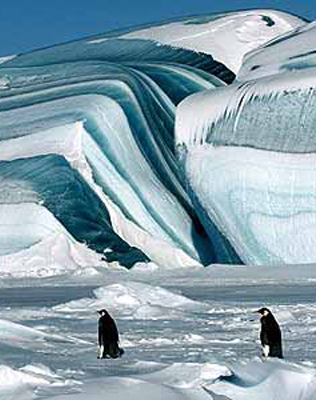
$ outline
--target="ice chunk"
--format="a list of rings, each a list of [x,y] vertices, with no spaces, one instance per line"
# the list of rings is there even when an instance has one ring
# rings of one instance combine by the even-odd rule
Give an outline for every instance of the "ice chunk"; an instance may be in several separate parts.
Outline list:
[[[113,250],[108,261],[119,261],[122,265],[131,266],[136,262],[149,260],[138,249],[145,251],[152,260],[160,264],[172,259],[178,265],[197,265],[200,257],[208,259],[207,251],[201,251],[204,238],[198,231],[198,221],[183,187],[179,171],[172,153],[173,147],[171,136],[174,106],[160,88],[142,73],[138,81],[126,71],[114,66],[83,68],[79,62],[77,69],[43,67],[38,70],[38,84],[53,90],[57,98],[53,101],[37,103],[40,99],[31,95],[20,98],[26,107],[19,107],[7,99],[7,106],[12,109],[1,113],[3,138],[14,140],[3,146],[3,159],[12,159],[12,168],[21,162],[27,164],[35,156],[53,159],[55,154],[62,155],[84,178],[105,204],[98,209],[108,208],[115,232],[132,246],[125,245],[111,234],[105,241],[85,229],[86,237],[81,239],[94,249],[101,252],[108,247]],[[67,79],[71,82],[75,77],[82,81],[82,85],[74,86],[73,96],[58,99],[67,94],[67,87],[52,89],[51,84],[41,81],[41,77],[49,72],[53,74],[51,79]],[[155,113],[151,115],[144,103],[143,94],[145,89],[152,101],[152,107],[164,121],[164,129],[161,134],[160,124]],[[95,83],[86,83],[83,74],[96,74],[96,82],[102,93],[97,95],[85,95],[86,90],[93,91]],[[26,91],[30,90],[22,78],[29,73],[23,71],[22,76],[12,69],[12,79]],[[194,86],[200,88],[210,83],[199,76]],[[101,73],[108,78],[99,83],[98,78]],[[155,250],[157,246],[166,248],[167,253]],[[77,234],[85,231],[81,228],[70,231]],[[179,66],[175,72],[175,79],[179,79]],[[17,157],[24,157],[24,161],[18,161]],[[91,217],[98,225],[101,221]],[[191,81],[195,77],[190,70]],[[128,259],[127,254],[134,255]]]
[[[99,309],[106,308],[120,315],[133,318],[146,319],[157,319],[169,317],[177,318],[183,316],[182,312],[190,312],[207,310],[207,305],[191,299],[158,286],[153,286],[139,282],[130,281],[128,282],[114,284],[98,288],[94,292],[96,299],[85,299],[75,300],[65,304],[59,305],[54,308],[56,311],[67,312],[91,312]]]

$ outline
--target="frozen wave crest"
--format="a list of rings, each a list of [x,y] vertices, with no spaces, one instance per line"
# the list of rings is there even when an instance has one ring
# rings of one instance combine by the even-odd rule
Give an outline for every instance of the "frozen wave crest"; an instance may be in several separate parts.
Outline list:
[[[176,139],[178,146],[184,145],[186,147],[208,144],[216,147],[221,146],[246,146],[259,149],[293,153],[310,153],[316,150],[314,135],[315,109],[314,105],[316,97],[315,89],[316,83],[316,68],[310,68],[303,71],[288,72],[278,76],[265,77],[254,81],[242,83],[237,82],[227,87],[212,91],[205,91],[187,98],[180,104],[177,110]]]
[[[47,153],[60,153],[72,162],[73,167],[89,179],[94,191],[102,190],[106,196],[102,196],[103,208],[111,208],[113,221],[119,221],[115,207],[119,207],[125,218],[137,225],[133,230],[125,228],[130,222],[118,224],[117,230],[130,242],[141,248],[148,251],[151,258],[156,258],[151,250],[154,246],[145,246],[151,241],[166,242],[165,248],[178,242],[175,247],[180,247],[179,254],[174,262],[184,263],[197,264],[184,253],[191,253],[192,258],[198,258],[191,239],[191,219],[185,210],[194,215],[179,180],[172,154],[168,147],[159,149],[148,128],[146,119],[137,111],[133,116],[137,123],[138,131],[143,127],[142,143],[136,143],[122,109],[108,97],[97,95],[86,97],[78,92],[79,96],[46,104],[34,105],[21,109],[3,112],[2,122],[9,137],[13,138],[15,147],[22,148],[23,138],[29,135],[34,144],[28,150],[16,151],[14,155],[7,155],[5,159],[12,159],[11,163],[19,163],[16,157],[24,157],[24,163],[29,164],[30,156],[34,151],[37,139],[54,134],[55,144],[53,148],[48,139],[44,139],[43,143],[47,143]],[[131,253],[131,247],[121,244],[112,233],[112,243],[99,237],[93,246],[96,250],[101,251],[109,247],[113,254],[108,260],[119,260],[123,265],[130,266],[137,261],[141,261],[147,259],[139,253],[125,264],[122,253]],[[124,92],[131,100],[130,106],[138,107],[133,95],[118,83],[109,81],[109,95],[113,87],[115,97],[120,93],[124,99]],[[65,131],[68,138],[75,138],[74,143],[79,143],[80,148],[73,146],[77,154],[68,154],[69,150],[64,151],[62,147],[65,143]],[[157,88],[159,96],[166,102],[166,110],[173,113],[173,106],[169,99]],[[152,155],[150,164],[143,156],[138,144]],[[181,210],[176,204],[175,196],[179,196],[186,208]],[[137,237],[142,241],[135,242],[135,233],[140,227],[143,233]],[[90,163],[90,168],[82,168],[85,158]],[[72,233],[77,235],[82,231],[74,226]],[[84,129],[75,123],[84,119]],[[162,190],[165,194],[165,198],[161,200],[154,193],[161,195]],[[181,224],[182,229],[176,229],[176,221]],[[16,120],[15,115],[19,115],[17,125],[12,122]],[[152,162],[156,164],[157,172],[153,170]],[[84,241],[91,244],[91,233],[89,239]],[[164,176],[166,189],[161,181]],[[177,232],[185,234],[181,239]],[[111,131],[113,143],[109,142]],[[139,185],[138,180],[143,180],[143,185]],[[120,132],[121,138],[118,138],[116,132]],[[104,116],[111,115],[110,121]],[[41,124],[44,119],[48,124]],[[157,260],[161,263],[159,253]],[[127,207],[131,203],[135,207]],[[31,96],[25,98],[30,100]],[[37,179],[35,174],[33,180]],[[133,162],[137,159],[138,163]]]
[[[0,221],[1,232],[0,249],[6,276],[10,276],[10,262],[15,276],[28,276],[18,264],[23,260],[24,268],[33,276],[47,276],[75,270],[79,259],[79,268],[89,268],[94,265],[131,267],[151,261],[157,265],[172,268],[208,265],[212,263],[240,262],[243,257],[235,251],[226,234],[210,219],[206,225],[199,197],[187,184],[175,150],[174,124],[176,108],[181,101],[190,95],[208,90],[219,95],[231,89],[226,85],[233,82],[246,53],[293,29],[304,29],[306,22],[297,17],[275,10],[253,10],[196,17],[114,32],[50,47],[0,60],[0,205],[3,217],[12,204],[20,208],[18,224],[11,209]],[[33,220],[24,216],[25,210],[37,209]],[[217,101],[218,118],[222,120],[223,102]],[[53,250],[43,258],[48,243],[54,243]],[[229,113],[234,117],[235,105],[231,104]],[[42,217],[45,222],[43,227],[39,222]],[[65,258],[58,253],[66,253]]]
[[[210,237],[214,233],[213,224],[225,236],[243,262],[249,264],[289,264],[314,262],[315,258],[315,219],[314,196],[315,189],[314,170],[314,153],[316,149],[315,134],[315,67],[302,70],[288,72],[243,83],[237,82],[229,86],[212,92],[206,91],[190,96],[180,103],[177,110],[176,135],[179,156],[200,217]],[[227,247],[224,241],[220,245],[224,251]]]

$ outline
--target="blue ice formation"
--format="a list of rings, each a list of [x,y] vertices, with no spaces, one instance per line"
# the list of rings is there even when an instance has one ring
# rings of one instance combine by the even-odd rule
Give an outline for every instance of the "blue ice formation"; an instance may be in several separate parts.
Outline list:
[[[187,97],[178,107],[177,122],[177,139],[179,153],[188,182],[199,203],[199,214],[205,219],[204,226],[211,222],[224,234],[244,263],[264,265],[310,263],[315,261],[316,251],[315,220],[316,216],[315,181],[316,142],[315,137],[316,115],[316,69],[313,64],[314,53],[306,57],[306,67],[302,69],[302,63],[286,71],[279,62],[280,72],[276,74],[274,63],[269,70],[268,61],[264,68],[266,75],[241,82],[237,80],[231,85],[212,92],[207,91]],[[285,54],[296,51],[291,44],[295,37],[306,41],[305,35],[312,35],[313,26],[295,32],[256,51],[252,61],[276,46],[277,59],[286,59]],[[245,64],[251,60],[250,55]]]
[[[272,220],[276,236],[281,225],[276,223],[275,212],[283,222],[288,214],[310,211],[301,195],[287,207],[287,192],[299,193],[298,179],[293,179],[289,185],[282,185],[282,174],[277,168],[271,167],[271,174],[278,170],[278,193],[265,186],[266,178],[247,187],[245,178],[239,182],[242,160],[236,160],[236,168],[225,169],[226,158],[231,156],[230,148],[237,159],[243,146],[249,150],[249,159],[260,157],[251,153],[257,151],[305,153],[312,150],[313,90],[308,72],[302,88],[295,75],[286,77],[280,96],[280,84],[272,80],[250,83],[233,82],[238,65],[244,54],[276,35],[306,24],[301,20],[283,13],[258,10],[192,18],[160,25],[174,33],[190,25],[196,30],[215,23],[210,51],[194,51],[195,43],[179,45],[144,37],[150,27],[107,34],[54,46],[2,60],[0,66],[0,214],[0,256],[14,255],[39,243],[51,234],[65,234],[103,256],[107,262],[116,261],[129,268],[139,261],[153,261],[161,265],[187,266],[214,263],[267,262],[284,259],[283,250],[273,258],[273,244],[263,248],[258,245]],[[249,218],[262,204],[261,190],[265,190],[268,210],[261,219]],[[223,33],[215,34],[227,21],[231,27],[227,41],[218,46]],[[228,149],[219,160],[211,154],[218,145]],[[236,28],[238,33],[234,50],[230,41]],[[176,107],[178,106],[176,140],[174,131]],[[290,173],[294,176],[299,161],[295,160]],[[270,203],[278,203],[276,212],[271,209]],[[307,197],[310,189],[308,185],[304,188]],[[298,141],[302,131],[308,134]],[[248,231],[250,225],[256,228]]]

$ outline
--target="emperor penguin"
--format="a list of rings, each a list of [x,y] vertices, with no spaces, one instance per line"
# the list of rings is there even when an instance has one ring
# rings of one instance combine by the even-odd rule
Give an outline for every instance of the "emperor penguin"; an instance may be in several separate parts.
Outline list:
[[[261,324],[260,339],[262,347],[263,355],[265,357],[274,357],[283,358],[282,345],[282,336],[280,328],[275,318],[271,312],[268,308],[263,307],[257,311],[261,316],[260,320]]]
[[[100,315],[98,323],[98,358],[117,358],[121,356],[124,352],[119,346],[119,335],[117,327],[115,321],[105,309],[100,309],[102,310],[97,311]]]

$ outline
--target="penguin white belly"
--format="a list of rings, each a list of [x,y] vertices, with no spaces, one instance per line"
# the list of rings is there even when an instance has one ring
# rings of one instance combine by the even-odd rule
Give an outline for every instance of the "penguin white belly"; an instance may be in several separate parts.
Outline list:
[[[98,358],[103,358],[104,352],[104,347],[105,346],[101,345],[98,350],[99,350]]]
[[[266,357],[268,357],[270,352],[270,346],[268,345],[263,345],[262,347],[263,355]]]

